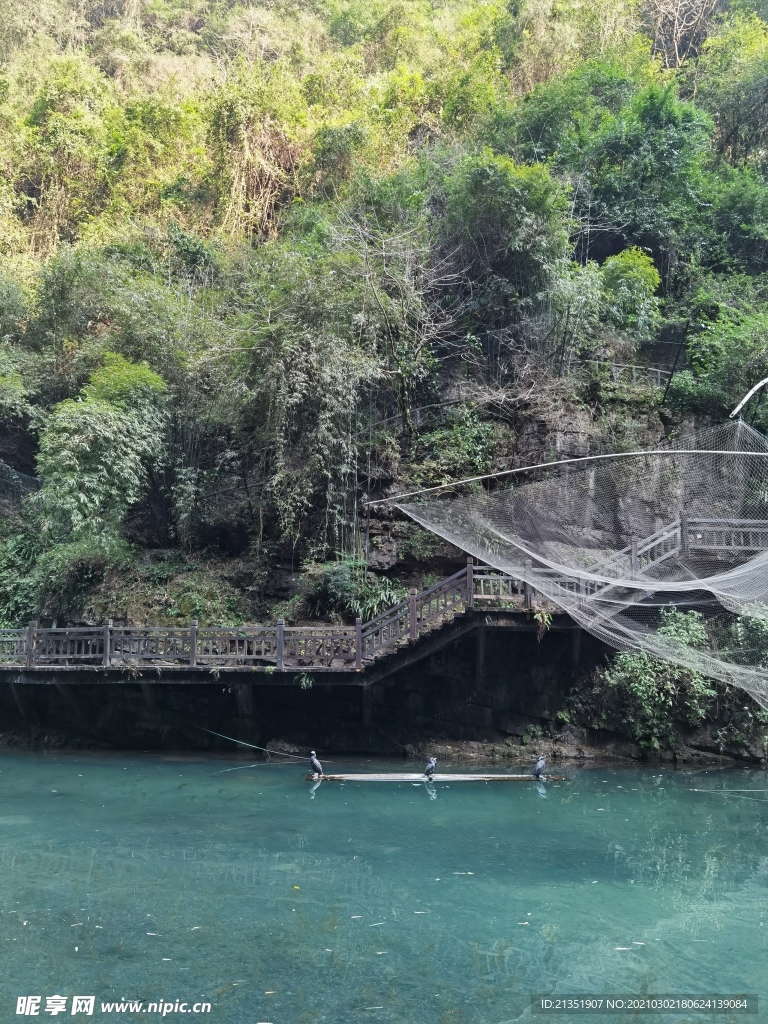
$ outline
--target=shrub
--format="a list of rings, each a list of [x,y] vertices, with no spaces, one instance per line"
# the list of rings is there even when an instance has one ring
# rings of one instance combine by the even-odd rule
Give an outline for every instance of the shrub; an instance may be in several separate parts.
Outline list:
[[[703,721],[716,696],[716,690],[700,673],[653,657],[643,651],[625,651],[617,655],[602,675],[602,681],[618,702],[622,716],[639,746],[652,752],[673,744],[675,733],[675,720],[680,718],[690,725],[696,725]],[[701,614],[695,611],[683,612],[671,608],[662,611],[658,635],[677,644],[695,649],[707,642],[707,633]]]
[[[406,593],[405,589],[387,578],[365,573],[365,564],[355,560],[345,559],[339,561],[306,566],[302,574],[301,587],[302,604],[307,613],[314,617],[359,616],[366,622],[403,599]]]
[[[137,502],[144,490],[148,465],[162,457],[165,421],[159,400],[165,389],[163,380],[145,366],[131,364],[120,356],[108,354],[103,367],[95,371],[78,399],[61,402],[52,411],[41,433],[38,467],[44,485],[39,497],[44,535],[51,540],[58,541],[116,528],[129,508]]]

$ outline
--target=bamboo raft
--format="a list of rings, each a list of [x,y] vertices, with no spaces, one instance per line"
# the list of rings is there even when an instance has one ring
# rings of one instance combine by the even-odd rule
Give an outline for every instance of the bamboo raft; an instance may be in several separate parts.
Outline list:
[[[565,781],[565,776],[549,774],[536,780],[531,774],[482,774],[478,773],[466,774],[439,774],[435,773],[430,781],[437,783],[456,782],[536,782]],[[308,781],[367,782],[423,783],[428,781],[423,774],[409,773],[372,773],[350,774],[326,774],[319,776],[309,772],[306,777]]]

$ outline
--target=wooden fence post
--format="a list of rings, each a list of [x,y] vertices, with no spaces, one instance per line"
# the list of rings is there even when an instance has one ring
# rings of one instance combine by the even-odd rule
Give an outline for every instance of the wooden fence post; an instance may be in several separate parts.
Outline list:
[[[283,670],[284,666],[284,619],[280,618],[277,622],[276,658],[276,666],[277,670]]]
[[[687,556],[690,552],[689,535],[688,518],[687,514],[681,512],[680,517],[680,544],[681,554]]]
[[[466,582],[467,592],[467,608],[474,608],[474,584],[473,561],[472,556],[467,556]]]
[[[362,619],[358,616],[355,621],[355,666],[358,670],[362,669]]]
[[[190,667],[196,667],[197,661],[197,635],[198,619],[192,619],[190,623]]]
[[[524,606],[526,609],[530,609],[532,605],[532,588],[529,579],[532,563],[532,559],[525,559],[525,568],[526,578],[524,582]]]
[[[415,641],[418,637],[417,610],[417,588],[411,586],[409,596],[409,638]]]
[[[107,619],[103,628],[103,667],[108,668],[110,664],[111,629],[112,623],[112,619]]]
[[[27,630],[26,663],[26,667],[29,668],[33,667],[34,663],[34,654],[35,632],[38,624],[37,620],[31,620],[28,625]]]

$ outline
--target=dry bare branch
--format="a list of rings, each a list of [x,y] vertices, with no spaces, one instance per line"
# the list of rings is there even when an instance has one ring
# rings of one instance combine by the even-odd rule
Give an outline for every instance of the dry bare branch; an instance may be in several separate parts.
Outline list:
[[[724,0],[645,0],[646,13],[652,33],[655,50],[662,55],[667,67],[672,68],[680,67],[688,58],[695,55],[708,32],[715,15],[724,8]]]

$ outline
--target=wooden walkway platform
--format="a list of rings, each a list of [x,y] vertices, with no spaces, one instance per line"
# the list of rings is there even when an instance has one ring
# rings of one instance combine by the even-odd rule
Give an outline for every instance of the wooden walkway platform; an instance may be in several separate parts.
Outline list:
[[[531,612],[534,599],[552,612],[573,607],[573,603],[610,597],[618,611],[641,596],[645,587],[633,587],[627,597],[620,580],[646,580],[650,591],[654,585],[648,571],[672,558],[704,552],[718,555],[768,550],[768,520],[688,518],[683,514],[663,528],[573,575],[527,561],[502,573],[468,558],[466,567],[420,593],[413,587],[409,596],[364,624],[359,617],[353,625],[289,626],[280,618],[275,625],[252,624],[235,627],[202,627],[193,619],[188,626],[116,626],[109,620],[102,625],[41,628],[35,620],[24,629],[0,629],[0,670],[34,671],[40,674],[34,681],[43,681],[46,672],[92,672],[103,678],[105,670],[123,671],[126,681],[142,671],[185,671],[210,679],[223,672],[303,674],[346,673],[362,675],[378,662],[438,631],[469,611],[496,608]]]
[[[549,774],[538,780],[529,774],[493,774],[469,773],[439,774],[435,773],[430,780],[435,783],[458,782],[535,782],[566,781],[566,776]],[[423,774],[411,773],[368,773],[324,775],[320,777],[308,772],[306,781],[371,782],[421,783],[428,781]]]

